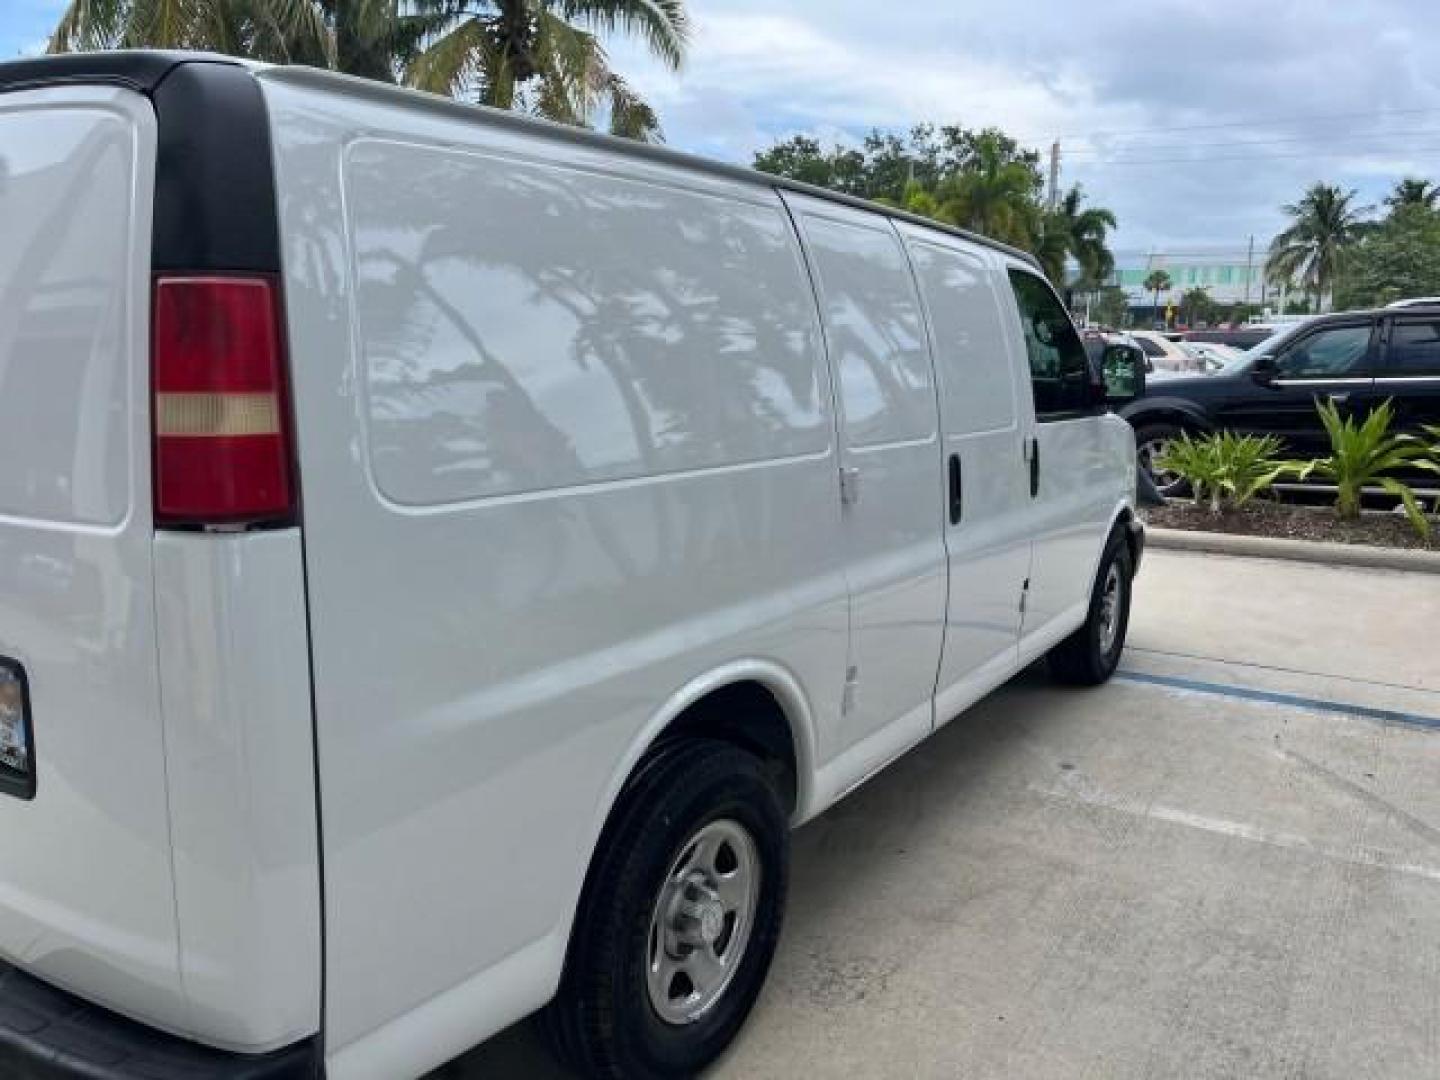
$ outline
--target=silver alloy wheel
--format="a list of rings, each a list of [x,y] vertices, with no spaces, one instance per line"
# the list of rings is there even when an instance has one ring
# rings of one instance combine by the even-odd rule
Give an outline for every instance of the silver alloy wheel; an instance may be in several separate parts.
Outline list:
[[[1100,598],[1099,625],[1099,645],[1102,656],[1108,656],[1113,648],[1119,631],[1121,617],[1124,585],[1122,574],[1118,563],[1112,561],[1108,568],[1104,581]]]
[[[1152,479],[1162,495],[1173,494],[1183,480],[1179,473],[1168,470],[1157,470],[1154,463],[1155,459],[1163,454],[1171,440],[1164,438],[1154,438],[1141,443],[1137,447],[1137,456],[1139,465]]]
[[[721,819],[705,824],[685,843],[666,876],[654,906],[647,943],[647,987],[652,1006],[663,1021],[676,1026],[696,1022],[718,1002],[736,974],[750,939],[760,892],[762,868],[757,848],[749,832],[735,820]]]

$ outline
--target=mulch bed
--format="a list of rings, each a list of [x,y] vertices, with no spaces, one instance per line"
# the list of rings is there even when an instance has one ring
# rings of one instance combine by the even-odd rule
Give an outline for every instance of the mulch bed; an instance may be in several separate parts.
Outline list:
[[[1434,521],[1430,542],[1421,539],[1403,516],[1387,513],[1367,512],[1357,521],[1340,521],[1331,509],[1257,501],[1242,508],[1215,515],[1206,507],[1196,507],[1188,501],[1171,501],[1167,506],[1145,511],[1146,521],[1153,527],[1401,548],[1440,550],[1440,521]]]

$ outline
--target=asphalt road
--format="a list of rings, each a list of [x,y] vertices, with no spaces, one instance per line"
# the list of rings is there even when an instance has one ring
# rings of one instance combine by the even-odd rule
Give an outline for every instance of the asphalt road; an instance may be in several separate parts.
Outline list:
[[[1440,577],[1151,551],[1146,558],[1121,675],[1097,691],[1060,690],[1028,671],[796,835],[789,919],[766,993],[715,1078],[1107,1078],[1193,1077],[1420,1078],[1440,1072]],[[434,1080],[563,1079],[526,1023],[434,1073]]]

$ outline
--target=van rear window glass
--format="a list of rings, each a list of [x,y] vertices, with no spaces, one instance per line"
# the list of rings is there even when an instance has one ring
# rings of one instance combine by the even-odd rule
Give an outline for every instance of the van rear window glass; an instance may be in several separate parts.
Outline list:
[[[650,183],[473,153],[371,142],[354,143],[347,156],[345,181],[353,229],[357,306],[373,476],[384,495],[400,503],[427,505],[821,452],[828,447],[831,429],[820,394],[818,324],[812,295],[792,231],[780,208]]]
[[[135,176],[135,132],[124,117],[98,108],[0,108],[0,514],[50,522],[114,525],[123,519],[130,502],[132,308],[138,277],[132,231]]]

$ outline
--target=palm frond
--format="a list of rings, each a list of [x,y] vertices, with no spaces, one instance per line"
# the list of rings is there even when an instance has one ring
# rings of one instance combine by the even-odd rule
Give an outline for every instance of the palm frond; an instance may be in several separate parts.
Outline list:
[[[611,134],[644,142],[663,142],[663,132],[658,116],[652,106],[644,100],[618,75],[612,72],[607,83],[610,111],[609,127]]]
[[[487,96],[499,98],[485,103],[508,109],[513,97],[514,80],[505,57],[496,47],[481,19],[470,17],[438,38],[411,60],[404,75],[404,82],[414,88],[438,94],[458,96],[477,88],[476,84],[482,82]]]
[[[566,20],[577,20],[604,34],[620,33],[639,37],[644,40],[652,53],[672,70],[678,70],[683,64],[689,42],[690,26],[684,0],[561,0],[557,6],[561,17]]]

